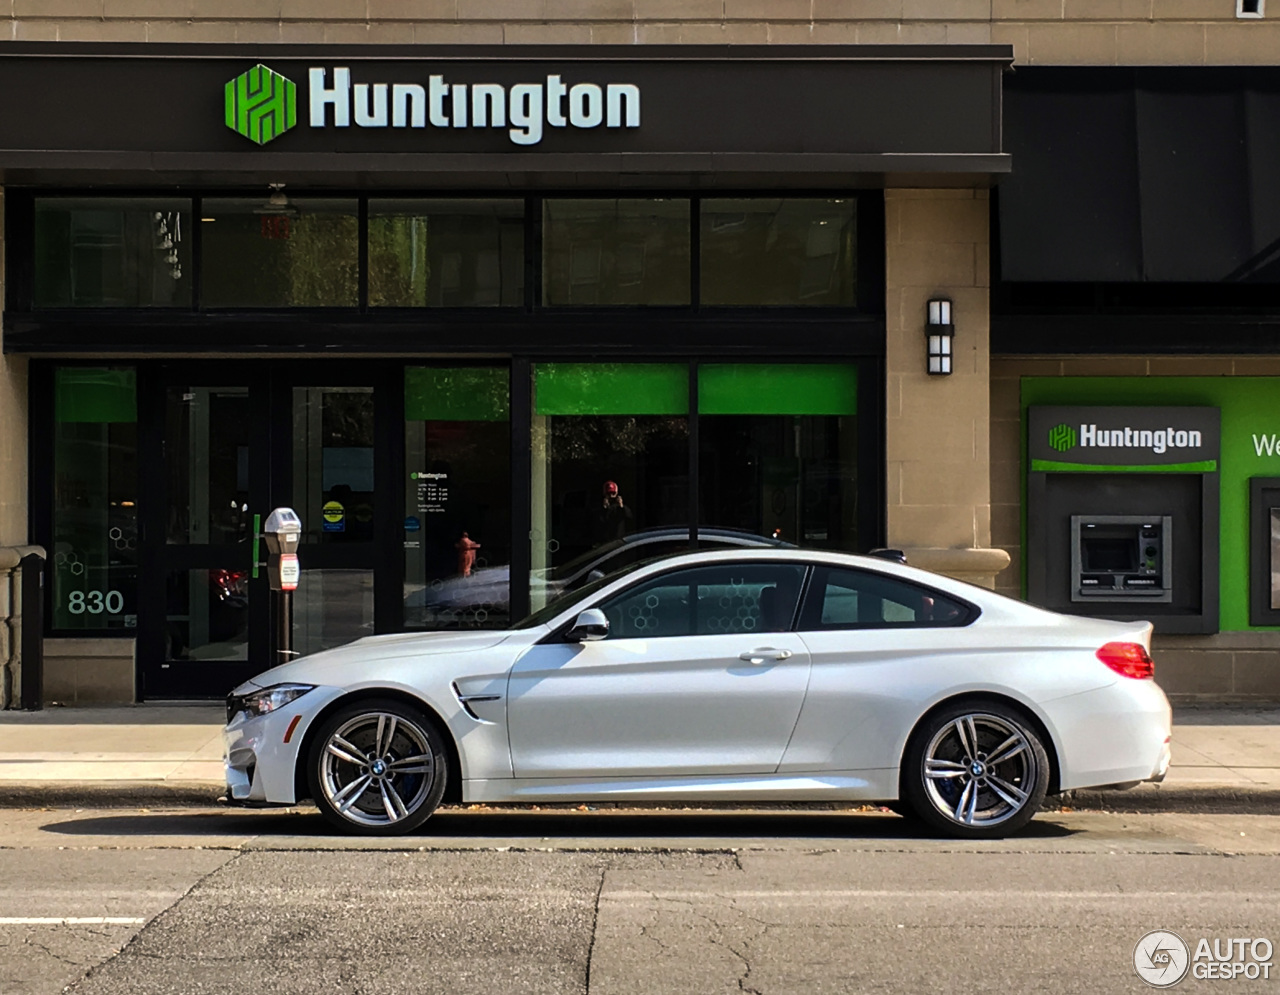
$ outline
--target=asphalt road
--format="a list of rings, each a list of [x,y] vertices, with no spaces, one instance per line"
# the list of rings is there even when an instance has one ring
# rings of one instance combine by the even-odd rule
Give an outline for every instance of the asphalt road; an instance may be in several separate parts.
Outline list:
[[[1188,940],[1266,937],[1280,947],[1280,816],[1051,813],[1016,840],[966,845],[917,837],[905,821],[884,814],[450,812],[410,839],[371,842],[330,837],[314,813],[114,810],[0,810],[0,994],[45,995],[73,984],[76,993],[307,993],[574,993],[1117,992],[1150,991],[1133,972],[1133,947],[1148,930],[1171,929]],[[1280,991],[1280,975],[1270,980],[1183,980],[1176,991]]]

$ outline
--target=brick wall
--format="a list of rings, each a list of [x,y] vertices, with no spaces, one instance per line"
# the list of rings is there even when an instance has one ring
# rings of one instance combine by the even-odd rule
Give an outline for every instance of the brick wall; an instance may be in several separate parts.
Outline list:
[[[0,37],[18,40],[286,43],[597,44],[1012,43],[1018,61],[1025,64],[1270,64],[1280,50],[1280,14],[1260,20],[1236,20],[1234,0],[0,0]]]

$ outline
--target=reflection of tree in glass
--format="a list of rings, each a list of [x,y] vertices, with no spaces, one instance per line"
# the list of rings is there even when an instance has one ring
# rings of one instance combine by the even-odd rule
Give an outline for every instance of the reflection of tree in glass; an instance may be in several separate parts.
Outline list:
[[[428,217],[388,214],[371,219],[368,230],[368,287],[369,302],[374,306],[397,306],[422,307],[428,304],[427,294],[430,275],[430,261],[428,251]]]
[[[334,391],[326,393],[323,404],[322,421],[324,446],[374,447],[374,405],[372,392]]]
[[[287,304],[293,306],[353,305],[357,304],[357,255],[355,251],[358,234],[357,218],[352,213],[304,213],[291,220],[288,243],[287,278]]]
[[[552,419],[552,456],[554,460],[596,459],[611,454],[638,455],[663,442],[675,439],[688,439],[688,423],[684,417],[636,416],[584,416]]]

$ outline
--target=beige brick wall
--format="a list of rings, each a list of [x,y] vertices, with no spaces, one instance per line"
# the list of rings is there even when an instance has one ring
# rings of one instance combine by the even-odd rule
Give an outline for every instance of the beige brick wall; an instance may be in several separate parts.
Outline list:
[[[988,248],[989,202],[986,190],[886,190],[886,490],[889,544],[906,548],[974,549],[988,547],[990,540],[988,294]],[[927,375],[924,331],[928,299],[938,296],[951,298],[956,329],[953,375],[945,377]]]
[[[1031,64],[1270,64],[1280,50],[1280,14],[1260,20],[1236,20],[1234,0],[0,0],[0,36],[15,40],[178,42],[295,42],[364,43],[777,44],[1010,43],[1018,63]]]
[[[26,489],[27,485],[27,363],[25,358],[0,354],[0,472],[0,546],[21,545],[27,543],[28,533]],[[4,299],[4,246],[0,238],[0,300]],[[3,190],[0,188],[0,231],[3,231]],[[0,326],[0,347],[3,342],[3,328]]]

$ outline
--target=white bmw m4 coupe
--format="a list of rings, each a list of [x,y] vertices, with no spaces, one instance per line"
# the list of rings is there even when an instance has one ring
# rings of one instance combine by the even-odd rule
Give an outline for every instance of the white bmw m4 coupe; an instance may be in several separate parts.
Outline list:
[[[1068,789],[1161,780],[1170,762],[1171,707],[1152,677],[1150,626],[1059,615],[957,581],[878,558],[788,548],[685,553],[610,575],[553,601],[509,630],[372,636],[267,671],[231,693],[224,736],[228,800],[237,804],[292,804],[310,797],[333,825],[352,833],[390,836],[415,830],[444,802],[883,802],[950,836],[994,839],[1022,829],[1049,795]]]

